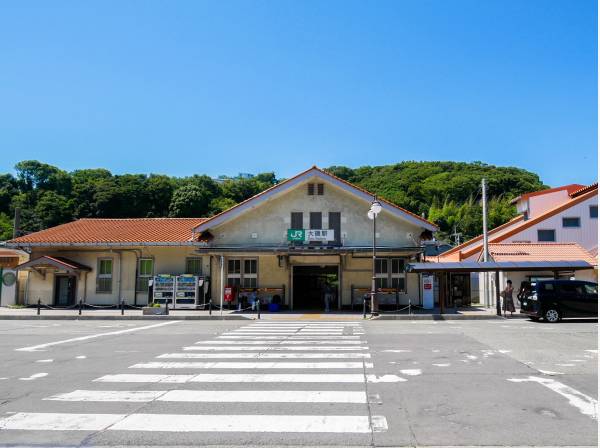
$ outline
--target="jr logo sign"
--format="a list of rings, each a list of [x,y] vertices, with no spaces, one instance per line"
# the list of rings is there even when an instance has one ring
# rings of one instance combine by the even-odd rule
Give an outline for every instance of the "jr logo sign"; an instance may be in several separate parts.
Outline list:
[[[304,241],[305,239],[305,230],[301,229],[288,229],[287,232],[287,237],[288,241]]]

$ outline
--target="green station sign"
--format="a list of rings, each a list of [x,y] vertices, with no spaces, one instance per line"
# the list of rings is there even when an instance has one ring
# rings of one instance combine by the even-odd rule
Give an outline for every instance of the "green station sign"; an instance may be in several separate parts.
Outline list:
[[[305,241],[305,230],[303,229],[288,229],[287,232],[287,240],[290,241]]]

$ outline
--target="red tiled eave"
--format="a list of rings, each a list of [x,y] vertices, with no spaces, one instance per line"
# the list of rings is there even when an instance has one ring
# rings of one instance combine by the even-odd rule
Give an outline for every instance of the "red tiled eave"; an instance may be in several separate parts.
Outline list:
[[[192,242],[194,237],[193,228],[202,223],[206,218],[140,218],[138,219],[82,219],[9,240],[8,244],[12,246],[20,246],[50,244],[55,245],[129,244],[182,244]]]

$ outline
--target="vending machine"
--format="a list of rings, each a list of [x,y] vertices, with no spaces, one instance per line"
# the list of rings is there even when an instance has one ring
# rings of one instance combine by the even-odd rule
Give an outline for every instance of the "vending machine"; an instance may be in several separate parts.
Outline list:
[[[199,277],[192,275],[185,274],[176,276],[175,289],[175,308],[191,308],[195,309],[202,301],[200,297]]]
[[[167,274],[163,274],[154,276],[153,283],[153,302],[163,304],[166,303],[173,304],[173,299],[175,295],[175,276]]]

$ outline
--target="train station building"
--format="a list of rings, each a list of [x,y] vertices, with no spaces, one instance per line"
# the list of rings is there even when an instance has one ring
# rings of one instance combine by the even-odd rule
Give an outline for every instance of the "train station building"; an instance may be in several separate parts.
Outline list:
[[[372,221],[367,215],[374,198],[373,194],[315,167],[313,167],[217,215],[206,218],[82,219],[11,240],[7,246],[28,251],[31,259],[18,267],[27,274],[19,302],[32,304],[40,300],[48,305],[69,306],[80,300],[90,304],[113,305],[123,299],[130,304],[143,305],[152,299],[150,281],[160,275],[173,276],[184,274],[198,277],[201,291],[193,301],[182,301],[182,306],[195,307],[209,298],[217,300],[226,293],[233,307],[242,304],[249,296],[256,295],[265,303],[277,302],[284,309],[296,310],[323,309],[323,297],[326,292],[332,296],[332,309],[348,309],[360,305],[371,284],[373,235],[376,241],[376,281],[380,303],[394,305],[421,302],[420,275],[404,272],[408,263],[420,261],[424,245],[437,229],[433,223],[380,198],[381,210],[376,219],[375,236]]]

